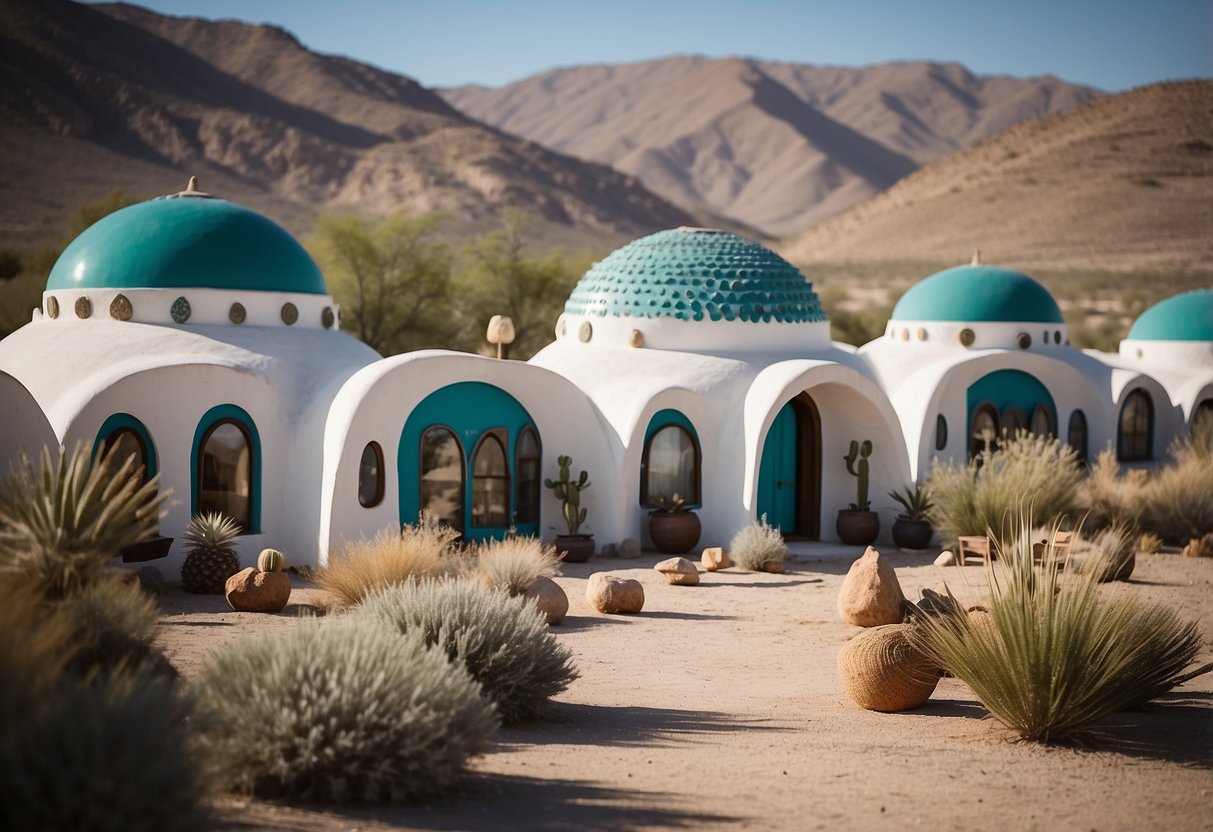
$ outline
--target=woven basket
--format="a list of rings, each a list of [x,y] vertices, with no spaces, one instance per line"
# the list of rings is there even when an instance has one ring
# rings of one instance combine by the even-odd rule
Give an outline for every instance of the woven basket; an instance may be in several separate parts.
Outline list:
[[[886,712],[902,711],[918,707],[927,701],[938,683],[939,673],[908,640],[907,631],[913,626],[908,624],[894,624],[867,629],[843,646],[838,657],[838,669],[844,690],[855,703],[865,709]]]

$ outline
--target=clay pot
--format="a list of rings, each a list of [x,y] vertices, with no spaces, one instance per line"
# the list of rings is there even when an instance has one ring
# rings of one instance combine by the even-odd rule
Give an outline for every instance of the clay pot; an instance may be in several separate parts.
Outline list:
[[[839,510],[836,524],[836,531],[841,542],[848,545],[868,545],[875,541],[879,533],[879,516],[876,512],[868,511]]]
[[[892,527],[892,537],[896,546],[903,549],[924,549],[929,546],[933,535],[933,528],[929,522],[921,520],[913,520],[903,517],[898,517]]]
[[[701,532],[701,523],[696,513],[691,511],[666,512],[656,511],[650,513],[649,532],[654,545],[660,552],[667,554],[684,554],[689,552],[697,545]]]
[[[588,561],[595,551],[595,546],[592,535],[559,535],[555,538],[554,545],[563,560],[572,563],[579,563]]]

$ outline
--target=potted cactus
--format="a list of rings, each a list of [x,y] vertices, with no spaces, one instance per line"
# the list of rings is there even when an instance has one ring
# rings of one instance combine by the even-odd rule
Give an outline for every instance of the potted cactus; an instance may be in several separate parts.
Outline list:
[[[929,546],[933,533],[933,529],[928,519],[928,515],[933,506],[925,488],[916,483],[899,491],[889,492],[889,496],[901,506],[904,511],[898,515],[892,527],[892,536],[896,546],[906,549],[923,549]]]
[[[568,456],[558,456],[559,478],[555,480],[545,478],[545,487],[549,488],[562,503],[562,514],[569,532],[564,535],[557,535],[554,544],[563,559],[570,562],[585,562],[593,555],[595,547],[592,535],[580,534],[580,529],[586,518],[587,510],[580,505],[580,493],[591,486],[587,472],[583,470],[576,481],[571,479],[572,458]]]
[[[870,510],[869,489],[869,458],[872,452],[873,446],[870,440],[858,441],[852,439],[848,452],[844,458],[848,473],[857,478],[857,500],[846,509],[839,511],[836,523],[836,530],[840,540],[847,545],[869,545],[875,540],[879,532],[879,514]]]
[[[680,555],[690,552],[698,542],[701,532],[701,523],[696,513],[686,505],[686,500],[677,492],[670,497],[656,495],[651,497],[649,531],[654,546],[662,553]]]

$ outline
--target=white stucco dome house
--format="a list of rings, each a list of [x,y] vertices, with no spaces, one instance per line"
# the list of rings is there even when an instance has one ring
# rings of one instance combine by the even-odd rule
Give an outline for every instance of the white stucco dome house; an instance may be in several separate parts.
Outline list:
[[[834,514],[856,499],[856,485],[843,460],[851,440],[871,440],[871,496],[888,529],[894,510],[882,495],[925,475],[932,459],[964,460],[986,430],[1021,427],[1061,435],[1088,456],[1111,444],[1126,461],[1150,465],[1198,414],[1213,409],[1213,292],[1189,293],[1159,304],[1141,316],[1116,356],[1070,348],[1060,310],[1044,288],[1026,275],[979,264],[943,271],[912,287],[897,304],[885,336],[858,350],[834,343],[811,282],[772,251],[728,232],[686,228],[660,232],[629,243],[593,266],[575,287],[556,326],[556,340],[527,363],[434,349],[384,358],[339,330],[336,307],[314,262],[286,231],[250,210],[191,190],[119,210],[85,231],[61,254],[31,322],[0,342],[0,464],[37,449],[120,441],[173,493],[160,533],[177,539],[194,513],[220,509],[240,521],[245,560],[266,545],[285,550],[295,564],[321,564],[339,543],[417,519],[427,509],[471,540],[503,536],[510,528],[550,538],[563,530],[559,504],[542,483],[565,453],[591,474],[586,529],[602,544],[646,536],[646,505],[676,491],[700,509],[704,545],[724,544],[739,527],[763,515],[790,536],[834,540]],[[177,542],[164,566],[175,572],[183,549]]]

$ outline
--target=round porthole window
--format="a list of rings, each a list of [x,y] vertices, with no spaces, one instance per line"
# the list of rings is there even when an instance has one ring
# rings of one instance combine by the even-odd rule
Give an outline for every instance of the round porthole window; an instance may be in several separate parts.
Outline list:
[[[237,302],[231,305],[229,312],[229,320],[234,324],[242,324],[246,319],[247,314],[244,306],[241,303]]]
[[[298,319],[298,310],[295,304],[288,302],[283,305],[280,313],[282,321],[288,326],[293,325]]]
[[[56,319],[59,315],[59,304],[57,298],[51,296],[47,298],[46,305],[46,314],[52,319]]]
[[[584,321],[579,328],[579,340],[584,343],[588,343],[592,338],[592,327],[589,321]]]
[[[901,331],[901,341],[910,341],[910,332],[908,328],[903,328]]]
[[[1020,333],[1017,337],[1017,344],[1022,349],[1028,349],[1031,345],[1032,341],[1031,336],[1027,333]]]
[[[331,307],[326,306],[322,311],[321,316],[321,320],[322,326],[326,329],[331,329],[335,322],[335,313]]]
[[[1061,335],[1060,331],[1054,331],[1053,338],[1054,344],[1061,344]]]
[[[924,327],[920,327],[917,331],[917,337],[919,341],[924,341],[924,342],[928,340],[928,331]]]
[[[968,347],[973,345],[975,341],[975,334],[973,330],[968,328],[965,328],[959,331],[958,337],[959,341],[963,346]]]

